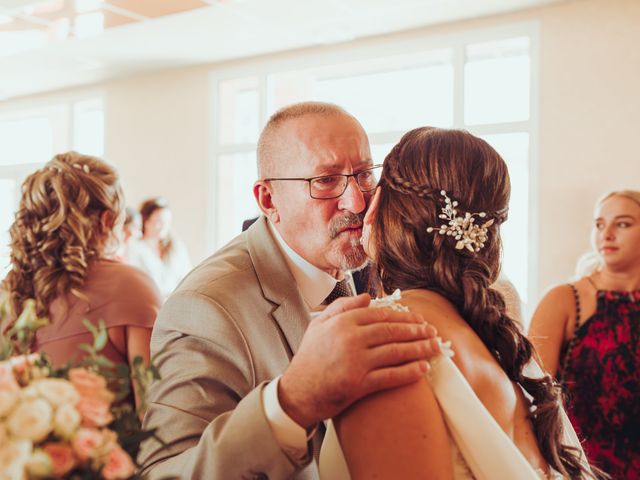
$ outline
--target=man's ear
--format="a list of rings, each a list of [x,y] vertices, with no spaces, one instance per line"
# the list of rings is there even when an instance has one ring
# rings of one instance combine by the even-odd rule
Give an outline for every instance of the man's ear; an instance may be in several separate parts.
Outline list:
[[[375,192],[369,204],[367,211],[363,220],[364,225],[371,225],[376,214],[378,209],[380,198],[381,192],[380,187],[377,187]]]
[[[259,180],[254,183],[253,190],[254,196],[260,209],[264,214],[272,223],[277,224],[279,221],[279,215],[276,207],[273,202],[273,197],[271,184],[263,180]]]

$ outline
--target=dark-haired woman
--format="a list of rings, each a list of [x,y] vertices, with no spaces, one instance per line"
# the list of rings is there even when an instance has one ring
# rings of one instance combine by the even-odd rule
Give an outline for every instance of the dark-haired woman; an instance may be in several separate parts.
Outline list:
[[[552,378],[543,375],[532,360],[534,348],[506,312],[502,295],[490,287],[499,276],[501,247],[499,225],[505,220],[511,189],[506,164],[486,142],[464,131],[419,128],[406,134],[385,159],[381,182],[365,218],[364,248],[373,261],[373,267],[383,294],[397,291],[395,299],[387,299],[382,306],[409,309],[420,314],[436,327],[444,342],[444,353],[431,362],[430,372],[422,382],[368,396],[335,420],[335,430],[329,429],[319,464],[322,478],[433,479],[490,479],[591,478],[591,471],[563,411]]]
[[[191,265],[187,251],[183,243],[170,235],[172,217],[172,213],[166,200],[162,196],[145,200],[140,207],[140,213],[142,220],[142,239],[131,245],[128,262],[144,271],[153,279],[165,298],[173,291],[180,281],[191,269]]]

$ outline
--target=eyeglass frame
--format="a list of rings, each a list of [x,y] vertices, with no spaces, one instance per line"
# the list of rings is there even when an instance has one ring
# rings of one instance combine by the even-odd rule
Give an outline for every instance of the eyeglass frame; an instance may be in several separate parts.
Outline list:
[[[269,178],[261,179],[264,181],[307,181],[309,188],[309,194],[312,199],[325,200],[329,200],[341,197],[346,191],[348,187],[350,177],[354,177],[357,186],[361,193],[366,193],[374,191],[377,186],[377,184],[372,188],[368,190],[363,190],[360,185],[356,177],[361,174],[378,168],[382,168],[383,164],[377,164],[355,173],[349,174],[337,174],[321,175],[307,178],[301,177],[291,177]],[[337,176],[344,177],[347,179],[343,191],[338,195],[330,197],[314,197],[311,192],[311,182],[320,178],[331,177],[335,177]]]

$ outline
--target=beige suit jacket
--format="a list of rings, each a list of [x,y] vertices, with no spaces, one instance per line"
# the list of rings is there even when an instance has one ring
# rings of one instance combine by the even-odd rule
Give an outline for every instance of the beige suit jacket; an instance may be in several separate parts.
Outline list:
[[[260,394],[265,383],[283,372],[296,352],[309,321],[309,315],[289,269],[263,216],[249,229],[195,268],[183,281],[161,309],[151,339],[151,354],[162,353],[157,360],[162,380],[155,382],[150,391],[150,404],[144,423],[144,428],[155,428],[165,447],[152,438],[142,444],[139,459],[151,479],[174,475],[186,479],[318,479],[317,466],[312,460],[310,443],[304,461],[295,461],[279,447],[265,416]]]

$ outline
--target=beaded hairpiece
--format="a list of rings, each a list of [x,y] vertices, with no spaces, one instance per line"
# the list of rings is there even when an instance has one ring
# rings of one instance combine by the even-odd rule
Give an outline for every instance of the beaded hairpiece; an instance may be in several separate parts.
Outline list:
[[[89,165],[85,164],[82,164],[76,163],[72,165],[75,169],[81,170],[85,173],[88,174],[90,173],[90,169]],[[48,168],[51,170],[56,171],[56,172],[61,174],[62,170],[60,167],[56,166],[49,166]]]
[[[471,252],[478,252],[484,245],[488,237],[488,229],[494,223],[494,219],[490,219],[481,225],[475,223],[475,217],[486,218],[486,212],[471,213],[465,212],[464,217],[458,216],[457,206],[459,202],[450,200],[445,190],[441,190],[440,194],[444,197],[445,205],[441,210],[442,212],[438,217],[449,222],[438,227],[428,227],[426,232],[430,233],[436,230],[440,234],[454,237],[457,241],[455,248],[461,250],[465,248]]]

